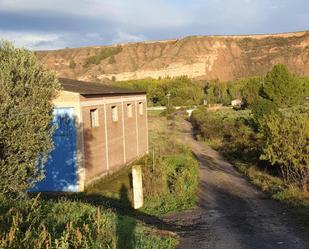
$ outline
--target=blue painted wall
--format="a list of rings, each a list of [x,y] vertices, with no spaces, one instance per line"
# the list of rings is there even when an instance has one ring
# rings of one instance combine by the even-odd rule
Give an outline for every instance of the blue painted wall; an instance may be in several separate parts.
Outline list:
[[[54,145],[54,149],[49,156],[48,161],[45,166],[45,179],[38,183],[36,185],[33,191],[48,191],[63,192],[61,191],[70,192],[74,192],[78,191],[77,175],[76,150],[76,134],[74,112],[74,108],[54,108],[54,117],[53,121],[58,127],[54,134],[53,139]]]

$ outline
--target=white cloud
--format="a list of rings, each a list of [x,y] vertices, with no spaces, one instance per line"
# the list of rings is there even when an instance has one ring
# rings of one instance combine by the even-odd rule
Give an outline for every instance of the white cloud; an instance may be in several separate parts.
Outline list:
[[[137,42],[141,41],[146,40],[146,37],[143,35],[138,35],[130,34],[125,32],[119,31],[119,33],[118,31],[112,41],[112,43],[118,43],[133,42]]]
[[[0,39],[3,40],[8,40],[13,42],[16,47],[25,47],[29,49],[41,50],[50,49],[55,49],[62,48],[65,46],[65,42],[60,35],[56,34],[50,34],[34,32],[24,32],[4,31],[0,31]]]

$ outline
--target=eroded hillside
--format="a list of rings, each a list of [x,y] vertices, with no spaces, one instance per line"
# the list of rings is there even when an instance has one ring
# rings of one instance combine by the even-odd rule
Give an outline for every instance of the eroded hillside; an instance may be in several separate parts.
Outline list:
[[[198,79],[211,79],[218,78],[222,80],[230,80],[242,77],[259,75],[264,73],[277,63],[285,63],[291,71],[309,76],[309,31],[303,32],[269,35],[233,36],[195,36],[174,40],[149,42],[131,43],[112,46],[100,46],[37,52],[38,56],[47,68],[56,71],[59,76],[87,80],[102,80],[106,78],[117,80],[139,79],[149,77],[156,78],[160,77],[185,75]]]

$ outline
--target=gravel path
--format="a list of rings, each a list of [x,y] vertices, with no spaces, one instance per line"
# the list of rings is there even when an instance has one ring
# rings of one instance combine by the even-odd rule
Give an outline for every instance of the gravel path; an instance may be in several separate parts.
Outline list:
[[[181,123],[181,138],[183,142],[191,146],[193,151],[200,163],[200,177],[199,200],[198,207],[193,210],[179,213],[164,217],[165,222],[182,227],[178,232],[182,239],[178,248],[185,249],[193,248],[194,249],[204,248],[219,249],[272,249],[276,248],[285,249],[309,249],[309,235],[306,236],[304,228],[291,218],[290,214],[286,213],[281,204],[269,199],[260,191],[253,186],[215,151],[203,143],[198,142],[194,140],[191,134],[191,124],[185,121]]]

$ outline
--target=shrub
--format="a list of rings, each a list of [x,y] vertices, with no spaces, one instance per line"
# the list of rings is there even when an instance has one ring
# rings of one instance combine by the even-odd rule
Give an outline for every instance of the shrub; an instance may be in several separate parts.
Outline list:
[[[71,59],[69,63],[69,68],[74,69],[76,68],[76,61],[75,63],[74,59]]]
[[[264,134],[266,138],[266,145],[260,159],[269,160],[271,164],[280,167],[281,172],[285,183],[296,183],[303,191],[307,192],[307,185],[309,174],[309,115],[305,113],[300,114],[298,113],[294,113],[289,117],[279,116],[273,113],[266,118],[264,130]]]
[[[227,156],[244,160],[251,162],[258,159],[259,155],[260,147],[262,141],[260,135],[256,133],[254,128],[253,123],[248,111],[222,110],[214,112],[208,112],[206,108],[199,108],[192,113],[191,118],[195,134],[206,140],[209,144],[213,145]]]
[[[32,187],[35,183],[43,178],[43,166],[52,147],[52,138],[53,128],[51,124],[53,116],[52,114],[53,106],[51,101],[56,95],[59,85],[55,75],[52,73],[45,71],[33,53],[24,49],[16,49],[8,42],[0,44],[0,132],[0,192],[6,195],[15,196]]]
[[[93,64],[97,65],[101,63],[101,61],[107,58],[112,57],[117,54],[121,52],[122,51],[122,47],[121,46],[118,46],[114,47],[108,47],[100,49],[96,54],[87,58],[86,59],[83,66],[86,67],[87,67]],[[111,60],[113,60],[112,58]]]

